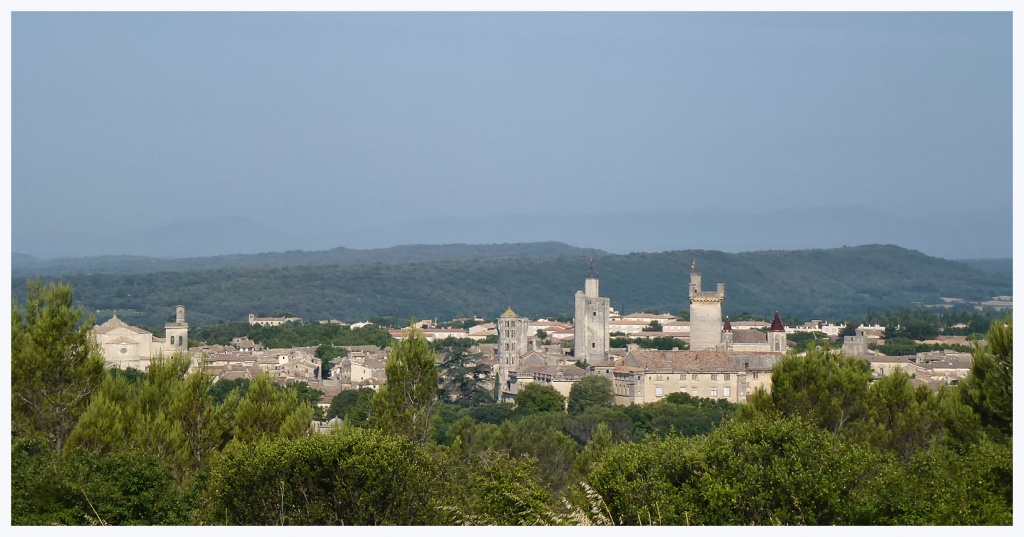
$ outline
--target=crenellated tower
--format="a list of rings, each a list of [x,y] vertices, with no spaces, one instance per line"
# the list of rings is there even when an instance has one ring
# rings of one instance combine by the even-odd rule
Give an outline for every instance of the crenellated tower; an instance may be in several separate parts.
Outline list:
[[[716,292],[704,292],[701,288],[701,274],[695,270],[695,259],[691,266],[689,290],[690,310],[690,349],[695,350],[714,350],[722,342],[722,321],[721,308],[725,295],[724,284],[718,282]]]

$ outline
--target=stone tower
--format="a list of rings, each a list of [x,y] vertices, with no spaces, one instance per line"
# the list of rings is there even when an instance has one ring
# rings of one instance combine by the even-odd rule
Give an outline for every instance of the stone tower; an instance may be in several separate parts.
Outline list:
[[[575,295],[574,340],[574,355],[577,360],[583,360],[589,363],[599,363],[605,361],[610,345],[609,319],[610,299],[599,296],[599,281],[591,258],[589,272],[585,280],[585,287],[583,291],[577,291]]]
[[[691,266],[689,291],[690,309],[690,349],[695,350],[713,350],[721,343],[722,335],[722,324],[721,307],[725,294],[723,283],[718,283],[716,292],[702,292],[701,287],[701,274],[695,271],[695,260]]]
[[[168,322],[165,326],[165,353],[169,354],[178,351],[187,351],[188,347],[188,325],[185,320],[185,307],[179,304],[176,308],[176,317],[175,322]]]
[[[786,341],[786,336],[785,327],[781,320],[778,310],[776,309],[773,320],[768,332],[768,341],[770,350],[774,352],[786,352],[788,349]]]
[[[529,319],[525,317],[520,317],[510,307],[498,318],[497,325],[498,339],[499,393],[509,388],[509,378],[518,372],[520,359],[527,350],[527,346],[529,327]]]

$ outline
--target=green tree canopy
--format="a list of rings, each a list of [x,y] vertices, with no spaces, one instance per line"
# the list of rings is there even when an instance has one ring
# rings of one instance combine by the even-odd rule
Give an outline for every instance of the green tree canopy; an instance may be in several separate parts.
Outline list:
[[[51,448],[60,449],[88,404],[91,396],[104,378],[104,359],[91,334],[94,322],[92,317],[84,318],[82,308],[73,306],[73,291],[69,285],[62,283],[51,283],[45,286],[37,279],[28,283],[28,293],[25,303],[20,305],[15,298],[12,307],[11,358],[12,429],[27,433],[44,435]]]
[[[519,408],[527,409],[531,411],[539,412],[564,411],[565,407],[565,398],[553,387],[537,383],[530,383],[520,390],[516,397],[516,403]]]
[[[758,410],[773,409],[787,416],[800,416],[838,435],[848,423],[862,416],[865,410],[864,403],[868,393],[868,384],[871,379],[870,365],[867,361],[842,355],[838,350],[823,347],[809,349],[804,356],[788,354],[772,368],[772,387],[769,395],[762,390],[754,392],[752,403],[742,411],[746,414]]]
[[[977,347],[973,353],[973,364],[968,377],[960,386],[963,401],[979,415],[982,425],[995,430],[1008,437],[1012,437],[1012,317],[1008,316],[1003,319],[991,323],[986,339],[987,345]]]
[[[571,387],[568,399],[568,414],[581,414],[594,407],[605,406],[611,406],[614,402],[614,395],[611,381],[605,377],[593,375],[583,377]]]
[[[385,368],[387,380],[374,397],[372,403],[372,420],[385,432],[400,435],[418,442],[424,441],[429,435],[433,410],[437,399],[438,371],[434,353],[420,330],[413,327],[407,338],[395,342],[388,356]]]

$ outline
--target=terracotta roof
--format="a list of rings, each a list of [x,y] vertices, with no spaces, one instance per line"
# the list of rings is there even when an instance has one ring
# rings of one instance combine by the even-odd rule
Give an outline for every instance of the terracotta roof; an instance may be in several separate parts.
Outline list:
[[[773,320],[769,329],[769,331],[777,332],[781,331],[785,332],[785,328],[779,315],[779,311],[776,309]]]
[[[542,372],[549,367],[545,364],[537,364],[535,365],[530,365],[522,367],[519,371],[519,376],[522,377],[529,376],[533,374]]]
[[[568,378],[582,378],[586,373],[584,370],[572,364],[567,365],[552,366],[540,372],[543,374],[555,377]]]
[[[724,332],[731,332],[732,330],[731,324],[728,316],[727,316],[724,324],[722,330]]]
[[[671,351],[649,350],[634,350],[627,354],[625,365],[653,370],[659,370],[695,372],[721,372],[742,371],[742,369],[732,364],[728,358],[727,353],[720,351],[698,350]]]

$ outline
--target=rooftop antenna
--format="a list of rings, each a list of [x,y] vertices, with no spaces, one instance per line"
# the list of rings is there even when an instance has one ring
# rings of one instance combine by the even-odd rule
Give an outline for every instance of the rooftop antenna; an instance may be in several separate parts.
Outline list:
[[[588,278],[592,278],[596,277],[596,274],[594,268],[594,259],[591,257],[589,260],[589,269]]]

